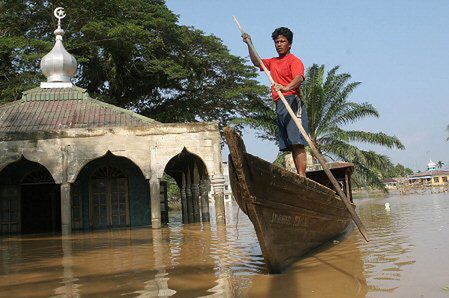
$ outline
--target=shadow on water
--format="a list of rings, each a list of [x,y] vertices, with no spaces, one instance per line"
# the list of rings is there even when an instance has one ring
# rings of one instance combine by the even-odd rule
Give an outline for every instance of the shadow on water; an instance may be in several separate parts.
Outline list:
[[[332,242],[295,263],[288,271],[278,275],[267,275],[260,249],[252,224],[242,212],[238,215],[235,208],[227,212],[228,226],[217,226],[213,223],[184,224],[174,221],[167,227],[157,230],[146,228],[76,233],[65,237],[50,234],[14,236],[0,238],[0,296],[11,297],[110,297],[119,296],[142,297],[317,297],[405,297],[420,296],[439,297],[447,294],[444,289],[449,285],[447,277],[448,260],[446,256],[449,233],[448,225],[449,200],[447,195],[392,197],[358,201],[358,211],[370,234],[371,242],[366,244],[355,229],[337,243]]]
[[[172,266],[168,271],[170,278],[168,281],[168,286],[176,292],[175,297],[197,297],[209,294],[207,290],[214,286],[215,274],[215,262],[211,255],[211,228],[209,224],[195,224],[186,229],[179,230],[177,236],[177,244],[171,247],[179,252],[172,254]]]
[[[269,296],[296,297],[365,297],[368,290],[367,283],[363,271],[364,267],[363,258],[353,231],[341,237],[335,242],[330,242],[320,247],[302,259],[298,261],[284,273],[276,275],[260,275],[253,278],[252,288],[248,291],[248,296],[253,297]]]

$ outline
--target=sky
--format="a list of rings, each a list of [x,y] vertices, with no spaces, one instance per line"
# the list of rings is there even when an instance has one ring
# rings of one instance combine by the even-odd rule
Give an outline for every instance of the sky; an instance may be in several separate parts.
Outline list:
[[[351,125],[351,129],[376,132],[380,131],[399,137],[407,150],[392,150],[377,146],[361,144],[362,148],[371,149],[389,156],[394,163],[400,163],[415,170],[424,170],[430,159],[449,165],[449,142],[445,140],[449,134],[446,128],[449,124],[449,0],[418,1],[414,0],[377,1],[353,0],[322,0],[308,1],[290,0],[276,1],[254,0],[239,1],[215,0],[167,0],[166,5],[178,16],[180,24],[194,27],[220,38],[234,56],[248,57],[247,46],[243,43],[232,15],[236,16],[244,29],[249,33],[258,52],[263,58],[276,56],[271,34],[276,27],[289,27],[294,33],[292,52],[303,60],[307,68],[314,63],[326,65],[327,70],[339,64],[340,71],[350,73],[353,81],[362,82],[349,99],[356,102],[369,102],[380,112],[380,118],[366,118]],[[274,160],[278,152],[275,144],[255,138],[255,131],[245,130],[244,137],[248,152],[270,161]],[[265,73],[261,73],[259,79],[262,84],[270,85]],[[228,153],[226,146],[223,151],[225,157]]]

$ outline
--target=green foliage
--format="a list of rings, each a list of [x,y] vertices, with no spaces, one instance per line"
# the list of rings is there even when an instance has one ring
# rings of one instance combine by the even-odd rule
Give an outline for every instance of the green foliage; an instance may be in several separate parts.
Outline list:
[[[283,152],[279,152],[276,159],[273,163],[274,164],[278,166],[283,167],[285,168],[286,166],[285,156],[289,153]]]
[[[277,133],[278,135],[278,128],[276,120],[276,114],[273,109],[274,109],[274,103],[272,97],[267,97],[259,100],[258,99],[258,103],[254,105],[253,112],[251,117],[244,117],[233,119],[232,122],[233,124],[251,127],[257,131],[257,137],[266,140],[272,141],[278,143]]]
[[[268,92],[266,87],[260,85],[256,79],[257,71],[245,64],[243,59],[230,54],[219,38],[204,33],[192,27],[178,25],[178,17],[167,8],[164,0],[117,0],[105,1],[95,0],[29,1],[9,0],[0,2],[0,102],[11,101],[19,98],[22,92],[45,80],[39,69],[39,59],[49,52],[54,43],[54,31],[58,23],[51,12],[58,6],[64,7],[67,14],[61,25],[65,31],[64,44],[68,51],[76,57],[80,65],[75,79],[77,85],[88,90],[91,95],[115,105],[133,110],[162,122],[218,121],[222,127],[232,118],[250,116],[252,110]]]
[[[180,199],[181,201],[180,194],[180,190],[174,178],[165,173],[164,174],[161,180],[167,182],[167,198],[169,202],[169,206],[171,207],[180,205]]]
[[[345,129],[348,124],[352,124],[365,117],[380,117],[378,112],[369,102],[358,103],[347,100],[355,88],[359,86],[361,82],[350,82],[351,75],[347,73],[338,73],[339,67],[334,67],[325,75],[325,65],[319,66],[315,64],[308,69],[307,79],[303,86],[303,97],[308,110],[311,138],[319,151],[332,159],[336,159],[354,163],[356,167],[355,181],[358,186],[371,185],[369,186],[383,187],[382,181],[384,172],[392,167],[391,161],[388,157],[369,150],[363,150],[353,142],[373,144],[391,148],[403,149],[405,148],[398,138],[381,132],[368,132],[356,130]]]
[[[437,164],[437,168],[441,169],[445,164],[444,162],[440,161],[439,161],[435,164]]]
[[[393,167],[389,158],[373,151],[363,150],[353,143],[368,143],[393,148],[404,149],[403,145],[397,137],[390,136],[382,132],[368,132],[356,130],[346,129],[348,125],[366,117],[379,117],[378,111],[369,103],[358,103],[349,101],[349,97],[360,82],[350,82],[351,75],[347,73],[338,73],[339,67],[334,67],[326,74],[324,65],[314,65],[307,70],[306,79],[302,86],[303,98],[307,108],[311,140],[320,152],[330,159],[351,162],[356,165],[355,183],[359,186],[373,186],[383,188],[382,180],[385,172]],[[259,137],[267,138],[272,140],[277,138],[276,114],[271,107],[272,103],[264,101],[256,117],[240,119],[235,121],[240,124],[249,126],[262,131]]]
[[[384,172],[383,177],[386,178],[405,177],[413,174],[413,170],[412,170],[409,168],[407,168],[401,164],[396,164],[396,165],[385,171]]]

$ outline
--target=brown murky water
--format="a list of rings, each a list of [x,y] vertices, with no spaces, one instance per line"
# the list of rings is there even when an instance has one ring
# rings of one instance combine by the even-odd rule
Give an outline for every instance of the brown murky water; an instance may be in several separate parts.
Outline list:
[[[449,297],[449,194],[428,194],[407,196],[391,196],[387,198],[357,200],[358,211],[370,234],[371,242],[366,244],[355,229],[338,243],[334,243],[299,261],[289,271],[279,275],[267,275],[254,230],[247,217],[234,206],[227,206],[228,226],[218,228],[213,224],[199,224],[183,225],[176,219],[166,228],[157,231],[149,228],[81,233],[64,238],[52,235],[0,237],[0,297],[111,297],[115,296],[134,297],[239,297],[243,296],[256,297]]]

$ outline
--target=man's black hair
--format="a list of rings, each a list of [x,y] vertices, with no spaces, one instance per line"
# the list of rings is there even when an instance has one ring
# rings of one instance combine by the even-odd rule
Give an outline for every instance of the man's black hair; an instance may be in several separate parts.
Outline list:
[[[272,39],[275,41],[278,36],[281,35],[285,36],[289,42],[290,43],[292,43],[293,37],[293,32],[289,29],[285,27],[282,27],[275,29],[273,33],[272,34]]]

